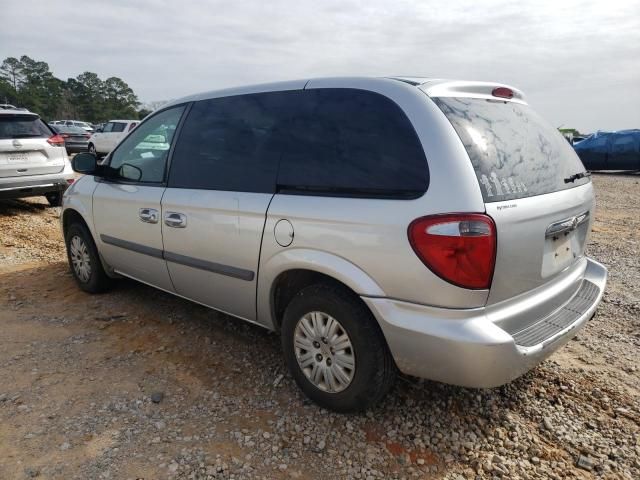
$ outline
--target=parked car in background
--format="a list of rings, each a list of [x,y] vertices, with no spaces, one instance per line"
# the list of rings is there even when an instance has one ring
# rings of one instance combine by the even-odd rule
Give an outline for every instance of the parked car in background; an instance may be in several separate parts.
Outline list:
[[[393,383],[397,369],[409,375],[470,387],[492,387],[506,383],[532,368],[571,339],[593,315],[603,295],[607,269],[584,254],[594,215],[594,196],[592,182],[567,140],[528,106],[521,92],[505,85],[406,78],[334,78],[305,80],[209,92],[169,103],[145,119],[98,165],[95,156],[81,153],[74,158],[75,169],[84,175],[65,196],[61,219],[71,270],[80,288],[90,292],[101,292],[120,274],[279,332],[286,362],[295,381],[314,402],[337,411],[363,409],[382,398]]]
[[[75,178],[65,148],[65,140],[42,121],[37,114],[24,110],[0,109],[0,198],[17,198],[44,195],[52,206],[60,205],[63,193]]]
[[[631,130],[624,130],[613,132],[598,132],[573,145],[574,149],[588,170],[619,170],[640,171],[640,130],[635,129]]]
[[[139,122],[139,120],[110,120],[101,130],[95,131],[89,140],[88,151],[96,155],[100,156],[108,154],[130,131],[134,129]]]
[[[64,139],[67,153],[75,153],[88,151],[88,145],[91,134],[79,127],[62,125],[51,125],[52,129]]]
[[[95,129],[87,122],[80,121],[74,120],[57,120],[48,123],[51,125],[58,125],[73,126],[81,128],[86,131],[91,133]]]

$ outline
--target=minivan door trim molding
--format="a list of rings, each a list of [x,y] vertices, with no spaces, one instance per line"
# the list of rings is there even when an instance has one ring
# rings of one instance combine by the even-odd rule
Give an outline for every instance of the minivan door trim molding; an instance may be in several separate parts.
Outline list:
[[[253,271],[231,266],[203,260],[170,252],[165,251],[164,256],[165,260],[174,263],[227,276],[247,281],[251,281],[254,279],[255,275]]]
[[[104,243],[139,253],[157,258],[161,258],[170,262],[231,277],[247,281],[252,281],[255,277],[255,272],[237,267],[211,262],[158,249],[121,239],[107,235],[101,234],[100,238]]]
[[[163,254],[162,250],[121,239],[107,235],[101,234],[100,238],[104,243],[139,253],[157,258],[163,258]]]

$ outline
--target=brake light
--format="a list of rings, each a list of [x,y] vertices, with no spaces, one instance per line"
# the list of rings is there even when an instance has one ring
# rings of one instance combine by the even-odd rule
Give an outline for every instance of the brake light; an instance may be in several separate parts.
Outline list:
[[[509,88],[505,87],[497,87],[493,89],[492,94],[493,96],[497,97],[510,99],[513,98],[514,94],[513,90]]]
[[[447,214],[418,218],[411,223],[408,230],[409,241],[414,251],[424,264],[437,275],[449,282],[460,287],[472,289],[485,289],[490,287],[495,264],[496,246],[496,231],[494,222],[489,216],[482,214]]]
[[[64,137],[58,134],[53,136],[48,139],[47,140],[48,143],[53,146],[63,147],[65,146],[65,142]]]

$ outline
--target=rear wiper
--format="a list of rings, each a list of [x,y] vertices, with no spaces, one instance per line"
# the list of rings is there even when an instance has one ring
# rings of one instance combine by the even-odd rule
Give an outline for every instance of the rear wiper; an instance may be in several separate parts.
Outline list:
[[[27,133],[23,134],[14,134],[10,137],[14,139],[25,138],[30,138],[45,137],[41,134],[30,134]]]
[[[564,183],[572,183],[576,181],[577,180],[591,176],[590,172],[584,171],[586,172],[583,172],[577,173],[568,177],[564,179]]]

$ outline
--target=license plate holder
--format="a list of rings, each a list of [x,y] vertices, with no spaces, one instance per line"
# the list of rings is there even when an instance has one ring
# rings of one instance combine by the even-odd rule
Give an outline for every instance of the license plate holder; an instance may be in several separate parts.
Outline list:
[[[572,248],[572,244],[571,239],[572,233],[568,234],[562,234],[558,237],[552,238],[553,246],[554,259],[557,266],[561,268],[571,262],[574,258]]]
[[[575,231],[570,232],[564,232],[545,238],[545,243],[541,275],[543,279],[564,269],[573,263],[578,253],[579,247],[576,243],[575,235]]]

